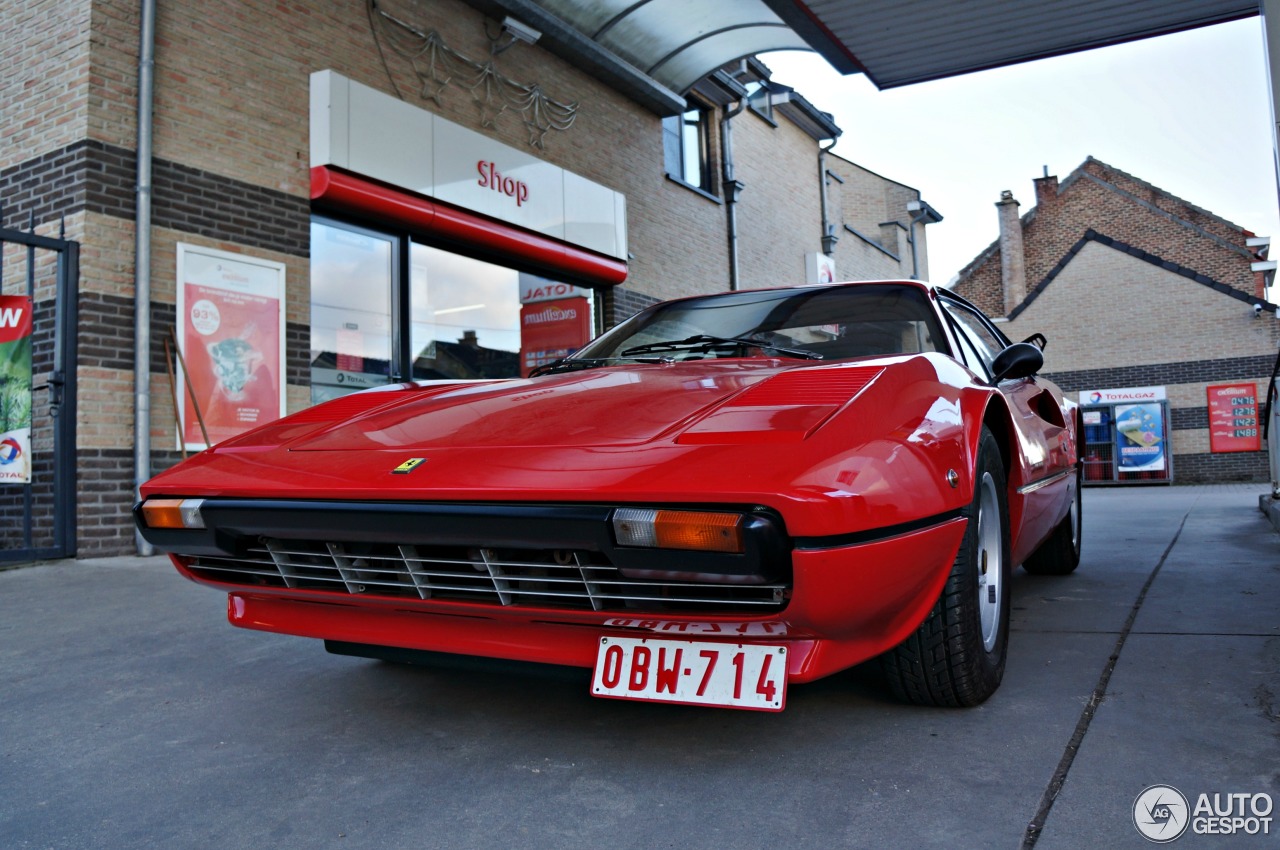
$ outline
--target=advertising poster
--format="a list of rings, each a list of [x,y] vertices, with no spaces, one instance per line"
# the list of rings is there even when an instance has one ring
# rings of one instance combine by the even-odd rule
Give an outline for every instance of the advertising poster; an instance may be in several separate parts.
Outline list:
[[[206,448],[201,419],[212,445],[284,415],[284,314],[285,266],[280,263],[179,243],[178,250],[177,340],[187,369],[179,369],[180,439],[191,451]]]
[[[1261,451],[1261,433],[1257,386],[1251,383],[1247,384],[1213,385],[1207,387],[1211,453],[1252,451]]]
[[[30,436],[32,404],[32,349],[31,344],[32,322],[32,301],[24,296],[0,296],[0,484],[27,484],[31,482]]]
[[[1163,416],[1161,404],[1156,403],[1117,405],[1115,411],[1118,469],[1122,472],[1164,471],[1166,462],[1165,457]]]
[[[521,309],[521,377],[527,377],[532,369],[571,354],[590,340],[591,323],[590,306],[586,298],[577,297],[553,301],[541,301],[524,304]]]

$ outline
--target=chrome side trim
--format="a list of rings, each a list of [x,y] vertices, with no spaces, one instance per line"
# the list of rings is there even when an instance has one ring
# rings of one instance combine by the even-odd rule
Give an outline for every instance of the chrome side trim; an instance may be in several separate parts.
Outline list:
[[[1057,474],[1036,481],[1019,488],[1017,491],[1019,495],[1025,495],[1056,483],[1075,474],[1075,469],[1071,468],[1063,471]]]

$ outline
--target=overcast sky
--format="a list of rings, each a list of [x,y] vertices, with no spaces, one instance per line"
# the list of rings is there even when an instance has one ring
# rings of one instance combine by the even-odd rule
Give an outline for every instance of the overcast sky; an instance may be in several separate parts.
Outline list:
[[[1278,239],[1271,256],[1280,258],[1280,224],[1260,18],[1256,17],[1166,36],[880,92],[862,75],[841,76],[814,53],[788,52],[763,55],[775,81],[792,86],[819,109],[831,113],[843,131],[835,152],[883,176],[914,187],[945,219],[927,229],[930,279],[944,284],[997,238],[996,202],[1002,189],[1012,190],[1024,213],[1035,204],[1032,180],[1047,170],[1063,180],[1090,155],[1260,235]]]

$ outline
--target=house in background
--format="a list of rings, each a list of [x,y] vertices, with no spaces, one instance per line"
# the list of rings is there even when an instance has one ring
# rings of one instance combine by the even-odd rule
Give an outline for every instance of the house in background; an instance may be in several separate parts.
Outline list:
[[[1000,237],[961,272],[953,289],[994,316],[1006,317],[1005,333],[1016,341],[1039,331],[1047,337],[1045,373],[1081,404],[1085,420],[1086,481],[1092,483],[1264,481],[1268,480],[1267,456],[1261,445],[1261,405],[1280,341],[1280,319],[1266,289],[1276,264],[1265,259],[1269,241],[1123,171],[1090,157],[1064,180],[1048,175],[1035,180],[1036,206],[1022,216],[1012,192],[1004,191],[998,203]]]

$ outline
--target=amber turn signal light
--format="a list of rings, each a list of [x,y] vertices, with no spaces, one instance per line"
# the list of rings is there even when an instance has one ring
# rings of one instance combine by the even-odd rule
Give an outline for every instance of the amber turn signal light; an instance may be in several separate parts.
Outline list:
[[[742,526],[743,516],[739,514],[699,511],[622,508],[614,512],[613,527],[619,545],[627,546],[717,552],[740,553],[744,551]]]
[[[206,528],[200,512],[204,499],[149,499],[142,504],[142,514],[148,528],[186,529],[201,529]]]

